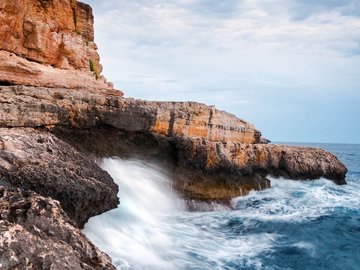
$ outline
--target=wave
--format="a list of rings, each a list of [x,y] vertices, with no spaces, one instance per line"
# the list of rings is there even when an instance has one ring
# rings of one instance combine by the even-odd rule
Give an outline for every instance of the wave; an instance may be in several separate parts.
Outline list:
[[[324,179],[314,181],[302,182],[283,179],[271,179],[272,188],[258,192],[251,192],[247,196],[235,198],[231,203],[231,207],[194,202],[191,208],[197,208],[202,211],[188,211],[188,202],[183,201],[173,190],[165,169],[154,164],[137,160],[104,159],[101,166],[110,173],[119,186],[121,202],[119,208],[93,218],[86,224],[84,232],[95,244],[112,257],[114,264],[120,269],[324,269],[336,269],[341,266],[347,269],[355,269],[360,252],[356,253],[359,249],[360,215],[359,181],[351,181],[345,186],[338,186]],[[335,256],[329,257],[334,249],[338,250]]]
[[[271,188],[260,192],[252,191],[248,196],[235,198],[232,203],[235,210],[234,215],[240,215],[243,217],[250,217],[262,220],[272,220],[292,222],[300,222],[311,219],[330,214],[340,208],[353,209],[355,210],[360,208],[360,197],[358,193],[360,189],[360,183],[352,182],[345,186],[339,186],[326,179],[321,179],[313,181],[299,181],[284,179],[271,179]]]

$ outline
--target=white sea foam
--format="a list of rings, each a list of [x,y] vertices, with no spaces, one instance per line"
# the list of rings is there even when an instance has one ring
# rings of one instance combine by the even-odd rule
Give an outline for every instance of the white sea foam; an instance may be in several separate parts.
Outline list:
[[[329,214],[338,207],[345,207],[349,209],[356,209],[360,208],[360,196],[357,195],[360,187],[359,183],[352,182],[344,186],[339,186],[328,180],[323,179],[312,181],[297,181],[285,179],[271,179],[272,188],[260,192],[252,191],[248,196],[235,198],[232,202],[235,208],[238,209],[234,214],[258,219],[259,220],[297,222],[315,218]]]
[[[91,219],[83,231],[95,244],[112,257],[114,264],[120,269],[234,269],[233,264],[237,267],[255,269],[267,269],[261,258],[270,254],[279,246],[292,246],[305,251],[312,255],[316,253],[316,248],[313,243],[302,241],[287,243],[282,231],[271,227],[273,223],[286,224],[301,222],[332,214],[337,208],[360,209],[359,182],[354,180],[345,186],[338,186],[325,179],[314,181],[304,182],[281,179],[272,179],[272,188],[258,192],[252,192],[247,196],[234,199],[232,203],[235,210],[216,205],[198,205],[204,212],[187,212],[184,202],[171,190],[171,184],[162,167],[136,160],[103,159],[102,167],[109,172],[119,186],[121,202],[119,208]]]
[[[163,258],[167,253],[171,253],[171,240],[164,230],[168,225],[166,224],[167,216],[173,212],[182,210],[181,201],[170,191],[168,180],[161,172],[161,168],[138,161],[134,160],[124,161],[116,159],[105,159],[101,166],[110,173],[119,186],[120,189],[119,194],[121,201],[119,208],[111,211],[98,217],[91,219],[84,229],[85,234],[113,258],[114,264],[123,269],[130,268],[134,270],[137,266],[140,270],[146,267],[157,269],[174,269],[174,267]]]
[[[109,172],[119,186],[120,190],[119,194],[121,201],[119,208],[91,219],[85,226],[84,233],[102,250],[111,256],[115,265],[120,269],[223,269],[225,263],[233,261],[242,261],[244,266],[261,267],[261,261],[252,258],[258,253],[270,250],[273,242],[276,238],[276,234],[262,233],[244,235],[230,238],[220,229],[224,222],[223,216],[231,213],[223,208],[219,207],[217,212],[190,212],[186,211],[182,200],[171,190],[168,177],[162,173],[163,169],[154,165],[136,160],[103,159],[102,167]]]

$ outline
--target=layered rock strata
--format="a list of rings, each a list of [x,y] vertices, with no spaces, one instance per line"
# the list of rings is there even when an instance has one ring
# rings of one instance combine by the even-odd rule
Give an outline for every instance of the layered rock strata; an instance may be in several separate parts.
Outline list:
[[[96,90],[111,89],[111,85],[107,83],[101,78],[96,79],[94,73],[90,71],[82,71],[70,69],[60,69],[30,61],[18,56],[15,54],[0,50],[0,85],[23,85],[54,88],[59,87],[70,89]]]
[[[314,148],[264,144],[247,144],[235,142],[211,142],[205,139],[177,138],[173,141],[176,151],[176,159],[178,164],[177,175],[184,175],[181,180],[177,182],[177,188],[183,192],[187,197],[192,198],[209,200],[228,200],[237,196],[247,195],[250,190],[259,190],[270,187],[270,182],[266,176],[281,177],[297,180],[307,180],[316,179],[323,177],[332,180],[338,184],[346,184],[345,177],[348,169],[333,155],[321,149]],[[199,171],[204,172],[199,176]]]
[[[121,98],[122,94],[118,91],[78,91],[61,88],[56,89],[27,87],[22,86],[6,87],[0,87],[0,127],[16,127],[23,126],[27,127],[60,126],[72,126],[76,128],[91,128],[105,124],[129,132],[146,132],[158,134],[170,137],[176,137],[205,138],[211,141],[229,141],[249,143],[255,143],[259,142],[261,134],[250,124],[235,117],[235,116],[195,102],[155,102]]]
[[[16,0],[12,1],[0,1],[0,84],[17,84],[37,86],[55,87],[108,89],[113,87],[100,75],[102,68],[94,41],[93,16],[90,6],[70,0],[49,0],[45,1],[33,0]]]
[[[66,140],[70,137],[81,137],[79,141],[73,142],[73,146],[78,147],[85,144],[86,137],[102,137],[94,130],[109,127],[103,130],[107,137],[102,139],[93,138],[86,150],[90,153],[97,150],[99,157],[109,155],[99,149],[111,148],[120,150],[111,154],[117,156],[126,155],[136,148],[146,147],[148,152],[140,155],[170,161],[176,182],[175,186],[188,197],[223,200],[236,196],[247,194],[252,188],[257,190],[271,186],[266,175],[282,176],[294,179],[315,179],[323,176],[340,184],[345,183],[346,168],[331,154],[319,149],[259,144],[261,134],[252,125],[229,114],[198,103],[153,102],[124,98],[115,91],[76,91],[62,88],[58,89],[38,88],[19,86],[0,87],[0,127],[15,127],[24,126],[36,128],[46,127],[53,132],[61,134],[60,130],[74,130],[71,135],[61,137]],[[83,129],[90,130],[95,134],[80,135]],[[125,150],[127,142],[131,144],[130,151]]]

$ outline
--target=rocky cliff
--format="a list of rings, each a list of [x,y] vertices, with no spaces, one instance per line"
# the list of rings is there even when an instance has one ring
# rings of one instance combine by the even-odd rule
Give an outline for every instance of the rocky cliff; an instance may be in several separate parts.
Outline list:
[[[2,86],[0,90],[0,127],[7,128],[24,127],[45,128],[88,155],[95,154],[99,157],[110,156],[139,156],[166,162],[166,166],[171,168],[175,185],[181,193],[191,198],[225,200],[235,196],[247,194],[252,189],[257,190],[271,186],[266,175],[281,176],[293,179],[314,179],[322,177],[330,179],[339,184],[345,183],[346,168],[335,156],[320,149],[260,144],[261,133],[250,124],[230,114],[202,104],[191,102],[154,102],[124,98],[115,90],[99,91],[83,91],[61,88],[40,88],[21,86]]]
[[[68,126],[79,128],[89,128],[101,125],[109,125],[119,129],[131,132],[145,132],[159,134],[168,137],[176,137],[205,138],[211,141],[229,141],[251,143],[258,143],[261,135],[251,124],[235,117],[235,116],[195,102],[155,102],[121,98],[122,94],[117,91],[77,91],[73,89],[57,88],[40,88],[20,86],[6,87],[0,87],[0,127],[19,127]]]
[[[94,40],[92,10],[88,5],[70,0],[21,0],[9,1],[0,2],[0,84],[17,84],[37,86],[97,89],[106,89],[111,87],[100,74],[102,69]]]
[[[193,102],[154,102],[124,98],[122,92],[113,89],[100,74],[101,67],[94,42],[93,17],[90,6],[71,0],[5,0],[0,2],[0,237],[0,269],[114,269],[109,258],[92,245],[79,230],[91,216],[97,215],[116,207],[119,202],[117,195],[118,188],[109,175],[97,165],[98,158],[113,156],[124,157],[137,157],[154,160],[166,166],[174,186],[183,197],[193,199],[225,201],[248,192],[270,187],[269,175],[294,179],[314,179],[325,177],[340,185],[345,183],[346,167],[333,155],[321,149],[264,144],[260,133],[253,125],[230,114],[205,105]]]

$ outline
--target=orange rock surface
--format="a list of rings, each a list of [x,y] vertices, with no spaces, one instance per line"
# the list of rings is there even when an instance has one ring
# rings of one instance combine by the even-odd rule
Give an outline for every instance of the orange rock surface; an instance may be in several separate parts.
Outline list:
[[[78,3],[74,0],[51,0],[45,1],[29,0],[0,1],[0,51],[1,55],[0,80],[3,84],[20,84],[51,87],[50,81],[56,81],[53,85],[66,87],[85,88],[83,79],[95,84],[94,88],[111,88],[100,75],[102,68],[94,39],[93,18],[91,7],[82,3]],[[45,67],[40,71],[37,64],[41,64]],[[74,75],[62,72],[62,70],[71,71]],[[79,84],[76,80],[77,76],[81,76]],[[11,59],[6,53],[14,55]],[[23,77],[30,76],[28,80]]]
[[[157,102],[123,98],[121,92],[112,90],[108,91],[88,91],[62,88],[41,88],[20,86],[6,87],[0,87],[0,127],[13,127],[24,126],[37,127],[53,125],[70,125],[78,127],[94,127],[98,125],[108,125],[131,132],[149,132],[170,137],[205,138],[214,142],[224,141],[231,142],[258,143],[261,135],[251,124],[235,117],[234,115],[218,110],[214,107],[194,102]]]

